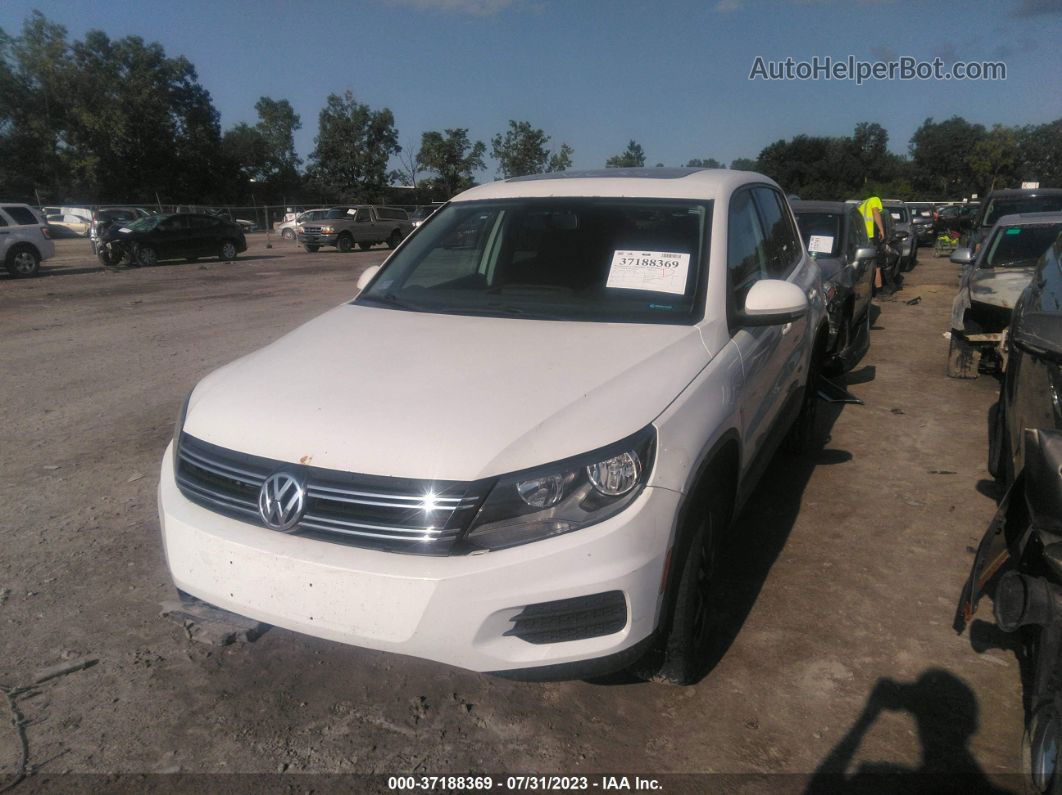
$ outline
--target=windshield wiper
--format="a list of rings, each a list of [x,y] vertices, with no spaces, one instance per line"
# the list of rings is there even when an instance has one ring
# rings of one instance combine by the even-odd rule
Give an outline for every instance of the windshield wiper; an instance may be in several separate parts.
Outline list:
[[[383,296],[359,296],[357,300],[397,309],[418,312],[426,311],[422,308],[399,299],[392,293],[389,293]]]

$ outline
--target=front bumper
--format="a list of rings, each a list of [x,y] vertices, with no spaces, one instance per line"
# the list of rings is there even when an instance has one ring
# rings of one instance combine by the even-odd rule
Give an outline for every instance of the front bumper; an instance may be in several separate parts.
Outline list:
[[[425,658],[476,671],[512,672],[622,656],[653,634],[661,602],[661,581],[680,495],[664,488],[647,488],[629,508],[609,520],[563,536],[484,554],[436,557],[368,550],[275,532],[214,513],[187,500],[176,486],[172,466],[172,449],[166,449],[159,486],[159,513],[167,564],[177,588],[218,607],[286,629],[349,644]],[[532,643],[506,634],[524,606],[609,592],[622,591],[627,607],[627,622],[620,630],[604,636],[550,643]]]
[[[302,245],[332,246],[336,245],[338,234],[308,234],[304,233],[298,235],[298,240]]]

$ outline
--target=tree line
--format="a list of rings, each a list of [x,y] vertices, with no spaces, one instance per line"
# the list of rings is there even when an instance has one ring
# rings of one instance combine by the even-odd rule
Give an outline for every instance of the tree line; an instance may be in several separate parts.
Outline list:
[[[329,95],[319,114],[314,148],[305,165],[295,150],[294,136],[303,123],[288,100],[261,97],[255,105],[258,122],[221,129],[220,116],[191,62],[135,35],[113,40],[101,31],[89,31],[82,40],[69,41],[66,29],[35,10],[16,36],[0,29],[0,196],[36,204],[136,202],[227,204],[392,201],[415,203],[443,200],[471,186],[486,169],[487,142],[470,139],[467,127],[428,131],[403,148],[391,109],[369,107],[350,92]],[[1062,185],[1062,119],[1043,125],[985,127],[956,117],[939,122],[927,118],[910,139],[907,157],[888,151],[888,132],[878,123],[860,122],[849,137],[798,136],[767,145],[757,157],[732,160],[730,168],[761,171],[804,198],[847,198],[873,194],[911,198],[954,198],[1035,179],[1045,186]],[[575,151],[567,142],[552,146],[551,137],[528,121],[510,120],[506,129],[490,138],[489,151],[504,178],[571,168]],[[646,166],[644,147],[632,139],[624,151],[605,160],[608,169]],[[689,159],[687,166],[725,169],[726,164],[709,157]]]

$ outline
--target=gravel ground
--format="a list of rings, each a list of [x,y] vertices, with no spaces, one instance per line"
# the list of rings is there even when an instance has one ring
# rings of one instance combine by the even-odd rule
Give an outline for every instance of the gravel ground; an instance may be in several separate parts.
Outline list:
[[[735,529],[723,559],[719,595],[724,627],[713,669],[697,686],[681,689],[632,682],[620,676],[597,682],[517,683],[272,629],[256,642],[215,649],[190,641],[181,627],[159,617],[159,602],[174,596],[162,559],[155,505],[158,466],[180,403],[196,379],[352,296],[359,271],[382,260],[387,251],[307,254],[292,244],[252,235],[250,250],[234,263],[211,261],[105,273],[90,260],[85,240],[61,241],[42,278],[22,281],[0,277],[0,543],[0,684],[28,685],[45,666],[90,657],[94,666],[50,680],[17,697],[35,773],[319,772],[812,773],[817,770],[940,770],[998,777],[1016,770],[1021,732],[1021,691],[1015,654],[987,622],[960,638],[950,629],[953,612],[975,545],[994,510],[995,489],[985,469],[985,416],[997,388],[991,377],[965,383],[944,377],[948,309],[957,281],[956,267],[926,252],[895,300],[881,302],[868,355],[849,381],[866,405],[824,409],[821,451],[774,462]],[[0,725],[0,787],[17,768],[21,745],[15,730]]]

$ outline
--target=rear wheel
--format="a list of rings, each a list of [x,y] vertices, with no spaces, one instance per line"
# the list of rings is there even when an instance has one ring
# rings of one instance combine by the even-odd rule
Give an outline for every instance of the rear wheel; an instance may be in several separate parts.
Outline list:
[[[26,278],[38,275],[40,260],[38,253],[31,247],[25,245],[12,248],[7,257],[6,268],[11,275],[17,278]]]
[[[336,246],[338,251],[345,253],[350,252],[353,247],[353,241],[349,234],[341,234],[337,240]]]
[[[158,261],[158,255],[157,250],[152,246],[144,244],[137,247],[136,260],[139,265],[144,267],[148,267],[156,265]]]
[[[231,261],[236,259],[237,255],[237,248],[234,242],[230,240],[227,240],[222,242],[219,253],[219,259],[226,261]]]
[[[395,249],[400,243],[402,239],[401,233],[396,228],[391,234],[387,241],[388,249]]]

